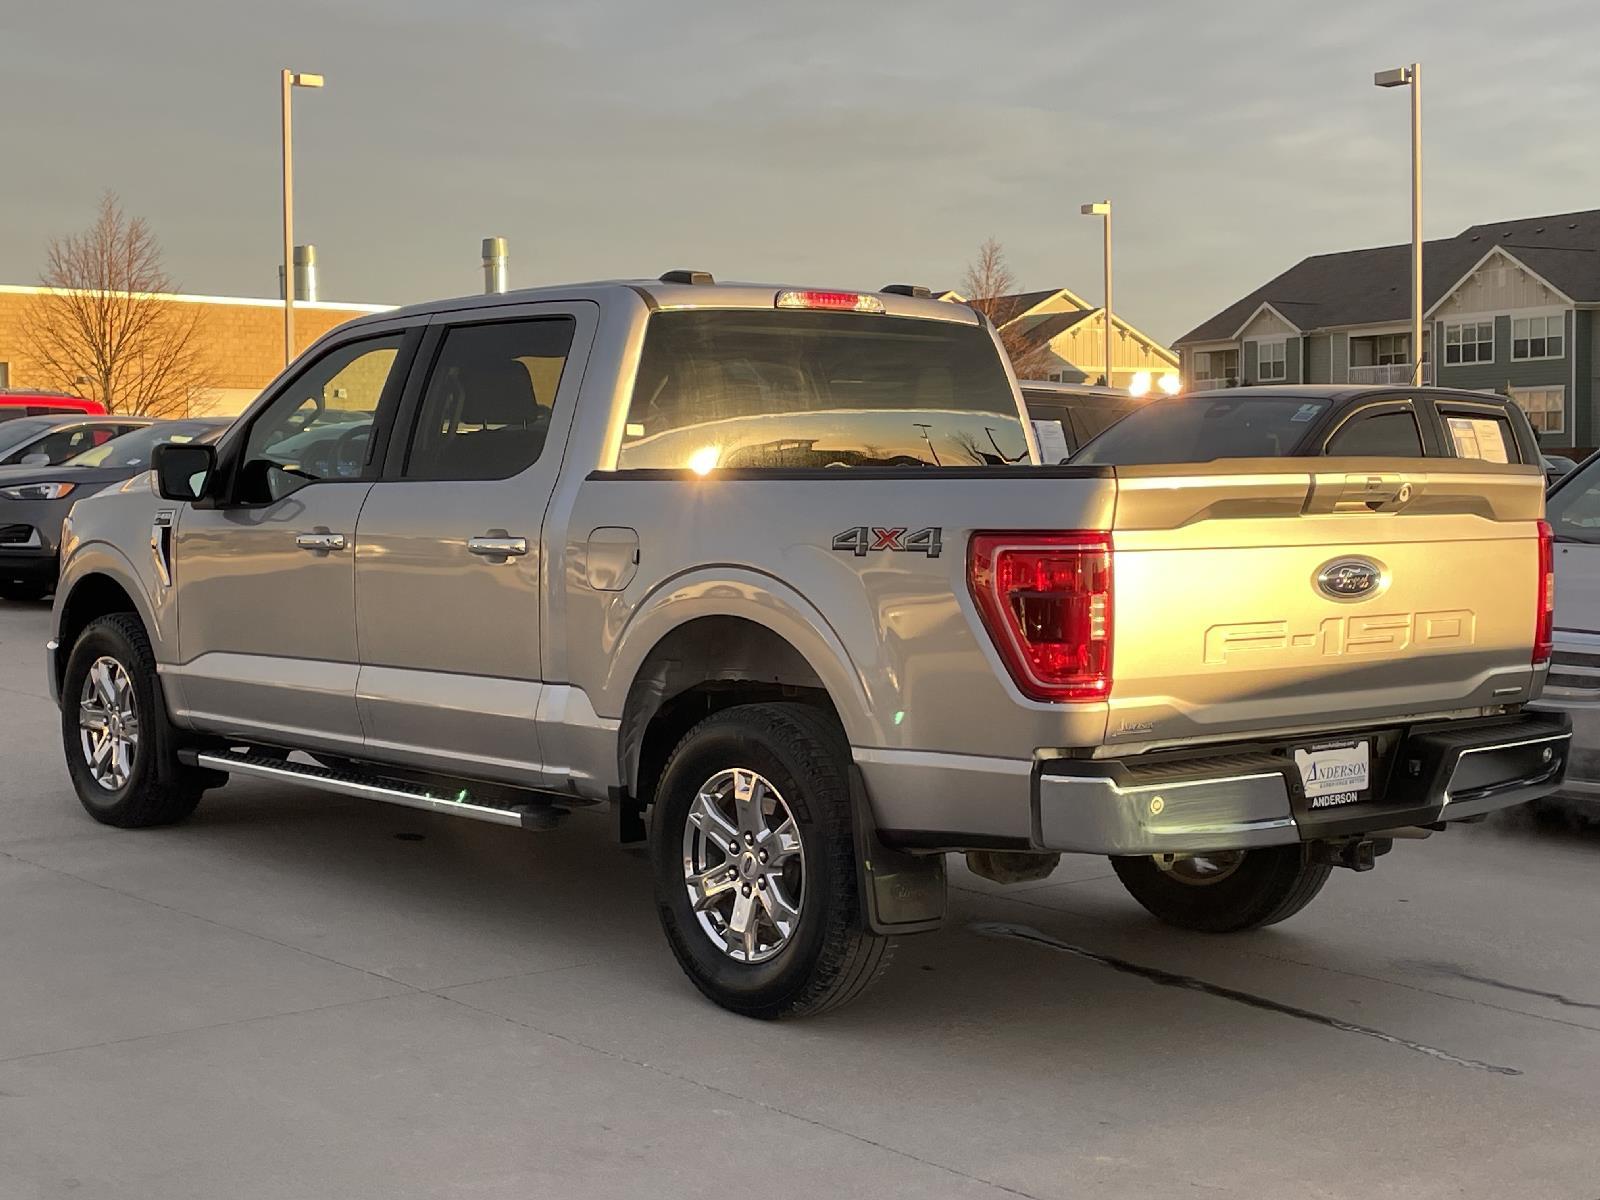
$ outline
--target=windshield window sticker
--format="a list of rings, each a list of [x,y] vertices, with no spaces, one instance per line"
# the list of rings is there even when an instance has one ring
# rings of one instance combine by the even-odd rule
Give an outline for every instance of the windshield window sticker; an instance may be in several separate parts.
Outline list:
[[[1313,419],[1321,409],[1321,405],[1313,404],[1303,404],[1291,418],[1292,422],[1300,423],[1307,422]]]

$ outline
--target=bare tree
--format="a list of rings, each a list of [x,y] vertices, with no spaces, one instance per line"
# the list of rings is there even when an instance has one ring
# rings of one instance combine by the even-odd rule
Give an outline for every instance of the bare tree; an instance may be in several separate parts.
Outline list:
[[[989,237],[980,245],[977,257],[968,264],[957,289],[975,309],[985,314],[995,325],[1017,376],[1023,379],[1040,378],[1052,359],[1048,346],[1029,337],[1027,331],[1010,323],[1020,312],[1020,302],[1015,294],[1016,280],[1005,259],[1003,247],[995,238]]]
[[[185,415],[193,397],[214,382],[209,361],[202,348],[203,306],[169,299],[176,287],[162,265],[161,247],[143,218],[126,218],[116,196],[109,191],[102,197],[95,222],[82,232],[50,240],[40,281],[45,289],[25,309],[20,322],[24,347],[52,386],[99,401],[113,412],[161,417]]]

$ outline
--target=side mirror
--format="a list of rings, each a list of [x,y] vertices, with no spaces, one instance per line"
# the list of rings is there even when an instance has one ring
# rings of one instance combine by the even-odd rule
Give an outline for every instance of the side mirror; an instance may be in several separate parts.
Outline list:
[[[152,456],[152,467],[156,474],[158,492],[164,500],[192,502],[203,498],[215,473],[216,451],[214,445],[199,443],[164,443],[155,447]]]
[[[19,461],[20,466],[52,466],[50,454],[42,452],[25,454]]]

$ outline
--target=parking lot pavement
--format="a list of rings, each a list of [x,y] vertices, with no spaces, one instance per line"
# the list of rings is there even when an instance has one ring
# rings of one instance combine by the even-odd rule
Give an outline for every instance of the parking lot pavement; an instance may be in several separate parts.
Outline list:
[[[1097,859],[1068,860],[1047,882],[1005,890],[956,869],[950,923],[942,933],[904,940],[890,976],[854,1006],[824,1018],[776,1025],[741,1020],[706,1004],[678,971],[657,929],[643,857],[611,845],[603,817],[581,813],[556,833],[534,835],[295,790],[240,784],[210,794],[187,825],[128,833],[95,826],[72,797],[40,672],[46,608],[0,605],[0,1197],[147,1198],[677,1197],[746,1190],[780,1196],[930,1196],[1564,1197],[1600,1196],[1600,837],[1510,820],[1401,844],[1368,876],[1340,872],[1306,913],[1272,930],[1223,940],[1180,934],[1146,918]]]

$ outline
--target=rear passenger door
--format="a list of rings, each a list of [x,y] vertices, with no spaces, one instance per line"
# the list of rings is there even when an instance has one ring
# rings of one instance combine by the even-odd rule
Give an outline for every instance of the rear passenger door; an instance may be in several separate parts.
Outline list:
[[[557,477],[597,311],[593,304],[511,306],[436,317],[416,362],[384,473],[367,498],[356,535],[356,612],[361,664],[356,694],[368,750],[377,759],[428,769],[517,783],[539,783],[542,764],[535,729],[541,686],[539,629],[544,562],[540,532]]]

